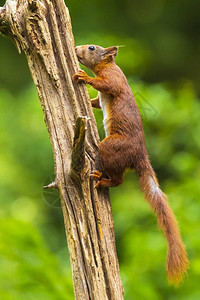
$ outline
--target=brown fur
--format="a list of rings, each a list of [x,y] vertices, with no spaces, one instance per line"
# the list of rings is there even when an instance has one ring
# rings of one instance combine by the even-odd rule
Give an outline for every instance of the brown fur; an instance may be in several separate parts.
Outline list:
[[[79,82],[84,81],[105,95],[109,95],[106,99],[106,126],[109,133],[105,139],[99,145],[99,152],[102,164],[108,178],[103,178],[103,175],[97,170],[93,171],[92,177],[97,181],[96,187],[101,186],[117,186],[123,182],[123,174],[126,169],[135,169],[140,178],[139,181],[146,199],[157,216],[159,226],[163,231],[168,243],[167,265],[166,266],[169,282],[178,285],[186,272],[189,264],[185,248],[181,238],[177,222],[173,213],[169,206],[167,196],[163,193],[159,187],[157,179],[149,160],[146,148],[144,133],[141,117],[133,95],[126,78],[122,71],[115,63],[114,57],[117,53],[117,47],[110,47],[105,49],[99,46],[94,46],[96,49],[90,50],[88,45],[76,47],[76,52],[80,62],[95,72],[96,78],[89,77],[84,71],[80,70],[74,75],[74,79]],[[99,97],[92,100],[93,107],[100,108]]]

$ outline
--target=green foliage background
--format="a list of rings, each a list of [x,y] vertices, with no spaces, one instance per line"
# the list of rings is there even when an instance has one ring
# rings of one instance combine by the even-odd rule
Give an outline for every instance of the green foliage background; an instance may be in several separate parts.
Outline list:
[[[119,45],[127,45],[120,49],[116,60],[127,76],[135,96],[143,118],[147,146],[152,164],[158,176],[162,189],[168,194],[170,202],[179,222],[183,238],[188,251],[190,262],[190,269],[184,283],[177,289],[168,285],[165,271],[166,243],[161,232],[158,230],[156,220],[145,201],[138,187],[136,174],[126,173],[123,185],[110,190],[116,234],[116,239],[122,279],[125,290],[125,300],[140,299],[200,300],[200,281],[200,164],[199,160],[200,144],[199,55],[199,1],[136,0],[84,1],[73,0],[67,2],[71,15],[76,45],[90,43],[104,46]],[[0,37],[0,204],[0,299],[68,299],[73,299],[73,291],[69,258],[67,250],[61,209],[51,205],[43,198],[42,187],[44,183],[53,173],[53,159],[50,145],[35,87],[32,82],[24,55],[19,56],[15,48],[8,39]],[[104,135],[101,112],[95,111],[101,139]],[[88,87],[92,98],[97,92]]]

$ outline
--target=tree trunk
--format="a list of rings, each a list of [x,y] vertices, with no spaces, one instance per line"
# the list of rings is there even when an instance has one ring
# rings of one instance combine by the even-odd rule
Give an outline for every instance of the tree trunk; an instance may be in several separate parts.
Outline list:
[[[43,111],[46,125],[49,133],[54,155],[56,180],[47,188],[58,188],[60,193],[71,264],[72,268],[75,298],[80,300],[87,299],[123,299],[123,288],[121,283],[118,260],[116,253],[112,214],[108,190],[104,188],[94,189],[94,183],[88,176],[94,167],[94,163],[98,150],[99,139],[95,121],[88,93],[85,84],[77,84],[72,81],[72,76],[79,68],[74,49],[74,41],[69,14],[63,0],[7,0],[6,4],[0,10],[0,31],[13,40],[19,51],[23,50],[26,55],[31,73],[36,86]]]

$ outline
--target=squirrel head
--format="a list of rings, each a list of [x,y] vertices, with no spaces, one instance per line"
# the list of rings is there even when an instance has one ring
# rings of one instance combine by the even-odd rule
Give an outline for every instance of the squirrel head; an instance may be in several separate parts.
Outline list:
[[[95,70],[99,64],[100,65],[105,64],[109,62],[114,61],[115,56],[116,56],[118,51],[118,47],[117,46],[107,47],[109,48],[104,48],[100,46],[94,45],[84,45],[80,46],[77,46],[75,49],[79,62],[88,68],[95,72]]]

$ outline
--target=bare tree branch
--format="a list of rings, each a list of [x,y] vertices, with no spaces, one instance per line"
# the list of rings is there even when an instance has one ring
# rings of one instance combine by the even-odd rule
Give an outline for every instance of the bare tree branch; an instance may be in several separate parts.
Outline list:
[[[123,289],[120,277],[118,261],[116,253],[112,214],[108,191],[106,188],[97,191],[94,187],[89,175],[94,166],[94,162],[97,156],[99,139],[95,121],[87,90],[85,84],[77,84],[72,81],[72,76],[79,68],[74,49],[74,42],[69,13],[63,0],[8,0],[2,9],[0,7],[0,29],[1,33],[11,38],[15,43],[20,52],[20,48],[25,52],[31,73],[38,92],[39,97],[52,146],[55,164],[56,181],[47,187],[58,187],[60,193],[73,276],[75,299],[123,299]]]

